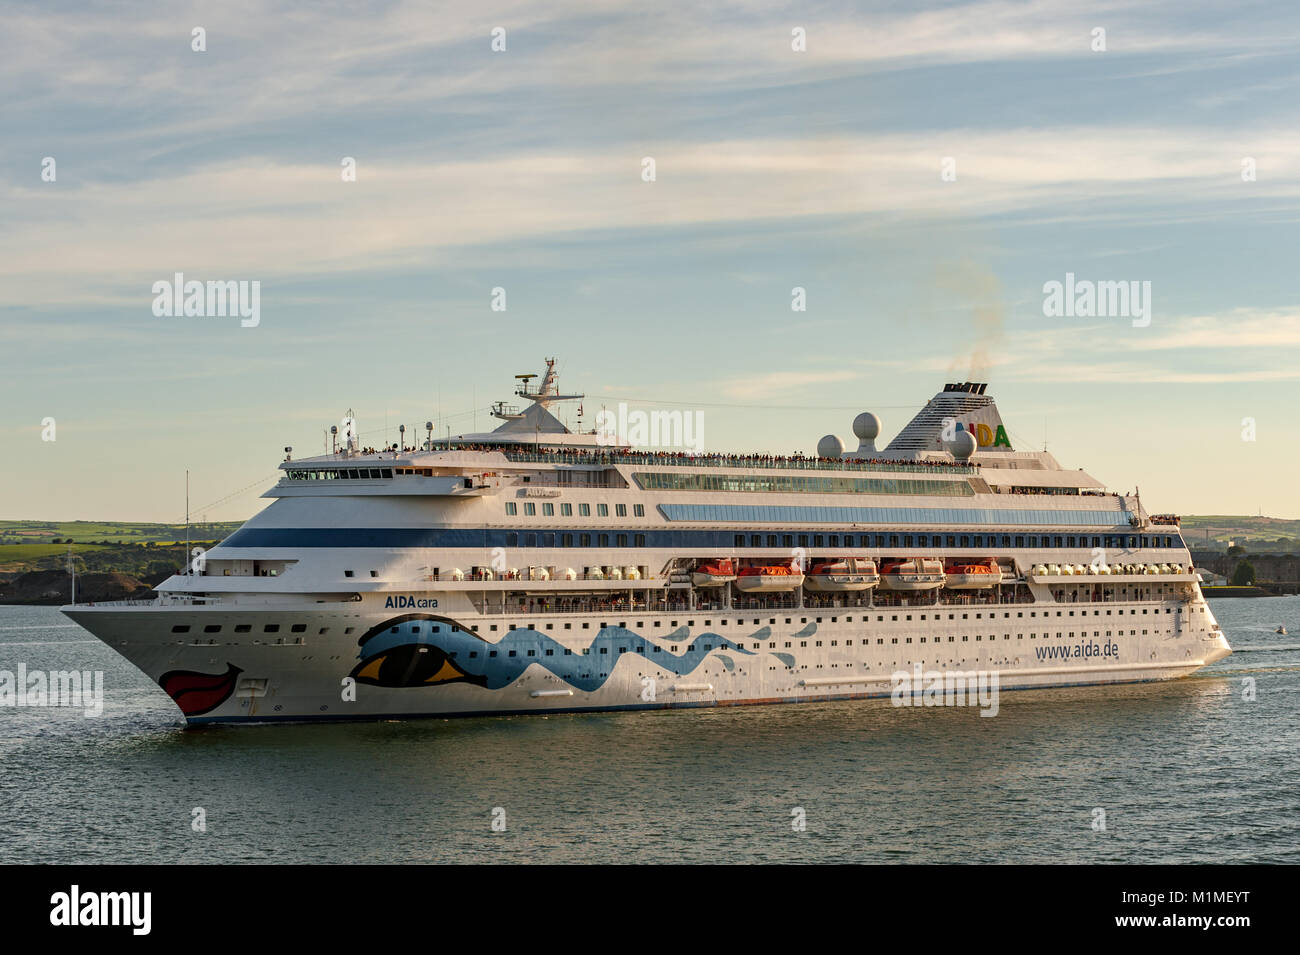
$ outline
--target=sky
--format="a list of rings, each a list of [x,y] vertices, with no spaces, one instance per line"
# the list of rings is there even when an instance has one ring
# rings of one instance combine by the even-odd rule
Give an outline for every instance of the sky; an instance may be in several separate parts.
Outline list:
[[[1138,487],[1149,510],[1300,518],[1295,488],[1300,451],[1289,417],[1300,395],[1300,59],[1300,8],[1257,2],[656,3],[548,2],[0,3],[0,463],[0,518],[181,521],[188,469],[194,519],[241,520],[262,507],[286,445],[313,454],[350,408],[370,445],[435,421],[439,433],[488,429],[487,407],[555,356],[563,389],[582,391],[587,425],[601,408],[698,411],[711,450],[811,453],[824,433],[852,440],[853,415],[867,409],[883,418],[882,445],[947,381],[987,381],[1017,449],[1043,448],[1119,491]],[[223,315],[155,315],[155,282],[186,280],[259,282],[258,324]],[[1046,287],[1067,278],[1149,288],[1149,314],[1048,315]]]

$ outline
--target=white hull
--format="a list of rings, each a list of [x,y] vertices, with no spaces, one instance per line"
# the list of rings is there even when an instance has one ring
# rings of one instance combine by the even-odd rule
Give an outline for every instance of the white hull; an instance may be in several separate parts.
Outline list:
[[[1053,620],[1032,639],[1016,604],[988,608],[998,619],[962,628],[947,623],[945,612],[937,625],[893,621],[897,608],[796,608],[781,610],[636,614],[626,627],[594,616],[474,616],[459,594],[440,594],[451,613],[396,614],[371,597],[346,609],[200,606],[63,608],[65,612],[157,681],[180,670],[210,678],[189,701],[191,723],[378,718],[792,702],[888,695],[891,675],[923,660],[929,670],[997,672],[1001,690],[1172,679],[1187,675],[1231,652],[1203,600],[1174,615],[1172,602],[1109,603],[1088,608],[1112,612],[1086,625],[1106,634],[1120,615],[1132,622],[1135,635],[1067,637],[1065,627],[1080,625]],[[355,700],[344,700],[344,679],[366,665],[355,635],[380,627],[386,638],[393,620],[400,628],[433,620],[497,628],[484,645],[501,647],[500,657],[454,661],[488,685],[461,682],[395,687],[356,683]],[[303,643],[266,644],[259,632],[272,620],[283,632],[304,625]],[[200,645],[171,633],[178,624],[200,635],[206,626],[222,626],[221,637]],[[1139,624],[1156,619],[1163,626],[1139,637]],[[252,624],[250,634],[235,637],[235,626]]]

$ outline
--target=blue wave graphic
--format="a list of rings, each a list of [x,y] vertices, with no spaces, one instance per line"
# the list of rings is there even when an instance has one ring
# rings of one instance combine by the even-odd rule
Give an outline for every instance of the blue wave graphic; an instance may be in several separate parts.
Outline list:
[[[571,686],[591,693],[606,684],[620,658],[628,654],[644,655],[645,659],[681,677],[694,671],[710,654],[724,650],[752,657],[757,654],[710,630],[688,638],[684,627],[674,631],[669,638],[689,642],[688,648],[678,655],[624,627],[606,627],[599,630],[584,650],[570,650],[543,632],[528,627],[508,631],[498,643],[490,643],[446,617],[412,612],[393,618],[363,634],[358,658],[366,662],[402,646],[425,645],[443,650],[457,668],[472,676],[484,678],[487,689],[500,689],[516,681],[531,664],[536,663]]]

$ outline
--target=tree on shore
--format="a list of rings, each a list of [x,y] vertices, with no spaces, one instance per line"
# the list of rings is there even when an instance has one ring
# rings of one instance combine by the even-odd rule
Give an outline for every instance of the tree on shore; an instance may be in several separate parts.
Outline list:
[[[1241,560],[1235,567],[1230,582],[1232,586],[1254,586],[1256,579],[1256,573],[1252,564],[1245,560]]]

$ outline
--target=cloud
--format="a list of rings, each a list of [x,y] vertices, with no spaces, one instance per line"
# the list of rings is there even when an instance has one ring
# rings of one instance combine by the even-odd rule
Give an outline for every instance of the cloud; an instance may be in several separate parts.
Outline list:
[[[629,147],[537,152],[470,161],[392,162],[359,160],[358,182],[342,182],[338,167],[249,159],[219,162],[182,173],[133,182],[50,183],[10,188],[6,197],[21,227],[0,232],[0,306],[135,302],[145,298],[152,283],[179,270],[197,278],[271,279],[427,267],[453,249],[573,235],[825,220],[827,227],[867,215],[940,220],[979,219],[996,215],[1039,215],[1044,207],[1063,208],[1085,196],[1101,208],[1147,222],[1156,208],[1249,210],[1249,201],[1269,198],[1271,215],[1295,207],[1300,133],[1239,133],[1270,173],[1266,182],[1241,183],[1237,154],[1231,147],[1206,148],[1205,141],[1229,139],[1224,132],[1153,128],[1075,127],[1040,130],[917,132],[854,136],[660,143],[655,152],[659,180],[642,182],[640,151]],[[938,172],[941,155],[958,156],[958,182],[941,182]]]

